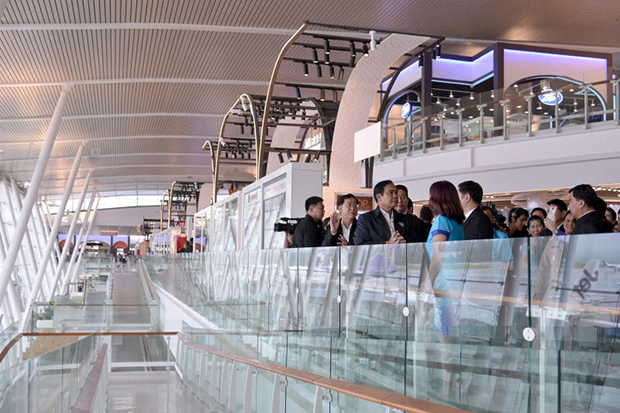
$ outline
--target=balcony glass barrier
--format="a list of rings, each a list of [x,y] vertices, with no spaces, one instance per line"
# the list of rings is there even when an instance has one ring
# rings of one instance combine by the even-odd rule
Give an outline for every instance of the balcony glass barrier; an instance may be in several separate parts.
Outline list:
[[[0,366],[0,411],[15,412],[45,411],[68,412],[75,402],[82,387],[99,352],[101,341],[99,337],[91,336],[53,336],[21,337],[4,358]]]
[[[455,95],[452,91],[436,91],[437,95],[433,97],[433,105],[414,111],[406,119],[400,116],[400,104],[393,104],[384,122],[382,151],[378,158],[395,157],[443,149],[449,146],[458,146],[524,137],[530,137],[579,129],[588,129],[620,124],[620,89],[617,79],[605,79],[598,73],[579,73],[570,77],[535,79],[507,88],[477,94]],[[604,80],[596,81],[588,80],[595,78]],[[587,79],[583,81],[570,79]],[[429,115],[420,116],[422,112]],[[444,92],[446,96],[438,96]]]
[[[576,408],[581,411],[613,410],[615,397],[620,396],[620,387],[615,384],[619,305],[620,242],[617,234],[571,236],[413,244],[207,253],[191,257],[149,256],[144,259],[153,280],[223,330],[208,339],[211,346],[277,363],[371,387],[383,389],[468,410],[503,411],[508,404],[520,411],[555,411]]]

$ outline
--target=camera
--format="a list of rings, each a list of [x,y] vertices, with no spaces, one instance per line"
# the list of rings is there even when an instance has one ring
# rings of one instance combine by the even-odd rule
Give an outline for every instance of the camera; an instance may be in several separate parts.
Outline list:
[[[498,211],[493,203],[489,203],[488,206],[491,210],[493,215],[494,221],[495,224],[501,228],[507,228],[506,223],[506,217],[503,215]]]
[[[303,218],[290,218],[284,217],[278,219],[274,224],[274,232],[285,232],[289,234],[293,234],[299,222]]]

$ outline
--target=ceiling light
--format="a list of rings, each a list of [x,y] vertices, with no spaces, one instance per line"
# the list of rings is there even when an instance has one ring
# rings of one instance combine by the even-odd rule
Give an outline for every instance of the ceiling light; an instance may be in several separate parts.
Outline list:
[[[547,115],[548,115],[548,112],[545,112],[542,114]]]
[[[468,116],[469,119],[473,119],[473,116],[469,115],[471,116]]]
[[[437,104],[441,104],[441,101],[439,97],[438,96],[436,103]]]
[[[578,105],[577,101],[578,100],[574,99],[573,105],[576,106]]]
[[[519,109],[523,107],[521,105],[517,105],[517,106],[515,107]]]
[[[575,89],[571,88],[570,87],[569,92],[574,92],[574,90]]]
[[[329,67],[329,75],[331,79],[334,79],[335,77],[334,67],[331,64]]]
[[[307,63],[305,62],[303,62],[303,66],[304,76],[307,77],[309,76],[308,67]]]
[[[314,47],[312,50],[312,57],[313,63],[318,63],[318,56],[317,51]]]
[[[456,106],[459,107],[461,105],[460,100],[461,99],[457,99],[457,101]]]
[[[453,92],[451,90],[450,93],[449,97],[451,98],[454,98]]]
[[[541,104],[539,103],[537,107],[536,106],[536,110],[542,110],[543,109]]]
[[[365,43],[364,42],[362,47],[363,51],[363,55],[364,57],[368,57],[369,56],[368,45]]]
[[[321,101],[325,101],[325,91],[324,89],[320,89],[320,99]]]
[[[349,48],[350,52],[350,56],[354,58],[356,57],[356,51],[354,42],[350,41]]]
[[[326,37],[324,40],[324,51],[325,55],[329,55],[330,53],[330,48],[329,41]]]
[[[593,107],[595,107],[595,103],[594,100],[593,100],[590,106]]]
[[[474,95],[472,91],[470,94],[470,100],[474,100]]]
[[[490,108],[489,111],[492,112],[494,111],[494,108]]]
[[[299,87],[296,86],[295,88],[296,94],[297,99],[300,100],[302,99],[301,91]]]
[[[377,45],[375,37],[376,31],[372,30],[370,32],[369,30],[370,40],[370,49],[371,51],[375,51]]]
[[[516,84],[515,83],[514,88],[517,88],[518,90],[518,85]]]

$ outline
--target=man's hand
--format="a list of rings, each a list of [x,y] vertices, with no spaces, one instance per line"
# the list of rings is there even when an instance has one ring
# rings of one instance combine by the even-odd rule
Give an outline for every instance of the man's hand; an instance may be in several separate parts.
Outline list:
[[[394,230],[391,230],[392,235],[388,241],[388,244],[397,244],[404,243],[406,242],[403,236],[398,232]]]
[[[332,235],[335,235],[340,225],[340,221],[338,218],[338,213],[339,212],[335,211],[331,214],[330,219],[330,231]]]
[[[343,235],[340,235],[338,240],[337,245],[342,246],[348,246],[349,244],[349,243]]]

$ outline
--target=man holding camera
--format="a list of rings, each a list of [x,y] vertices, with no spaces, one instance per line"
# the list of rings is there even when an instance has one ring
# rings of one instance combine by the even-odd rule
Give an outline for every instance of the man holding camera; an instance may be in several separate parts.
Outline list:
[[[320,247],[323,241],[323,231],[322,220],[325,210],[323,199],[317,196],[309,197],[305,202],[306,216],[300,220],[295,230],[292,247],[294,248],[315,247]]]

